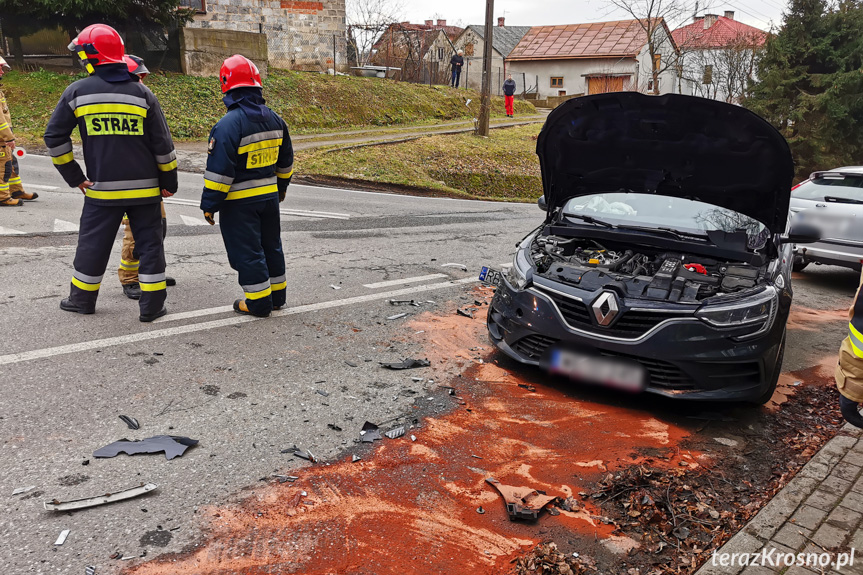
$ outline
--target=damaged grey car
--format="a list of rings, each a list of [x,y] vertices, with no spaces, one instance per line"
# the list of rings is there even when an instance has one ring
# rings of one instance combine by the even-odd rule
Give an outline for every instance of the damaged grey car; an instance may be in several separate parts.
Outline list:
[[[547,212],[544,222],[518,245],[512,266],[505,273],[485,268],[480,278],[497,286],[486,323],[491,341],[509,357],[587,382],[634,392],[646,391],[678,398],[767,402],[773,394],[781,370],[791,295],[792,246],[818,240],[818,231],[805,225],[788,230],[793,161],[786,141],[770,124],[744,108],[715,101],[679,95],[649,96],[630,92],[588,96],[567,101],[550,114],[537,141],[544,193],[539,205]]]

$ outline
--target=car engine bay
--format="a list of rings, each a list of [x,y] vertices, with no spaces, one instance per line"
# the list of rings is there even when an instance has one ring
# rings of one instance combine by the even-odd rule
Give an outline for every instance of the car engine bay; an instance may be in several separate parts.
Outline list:
[[[703,256],[671,252],[647,246],[639,246],[635,249],[612,242],[538,234],[531,243],[530,255],[539,276],[569,284],[591,291],[604,288],[613,289],[623,296],[682,303],[698,303],[707,298],[735,293],[754,288],[765,282],[767,277],[767,265],[758,267],[745,263],[719,260]]]

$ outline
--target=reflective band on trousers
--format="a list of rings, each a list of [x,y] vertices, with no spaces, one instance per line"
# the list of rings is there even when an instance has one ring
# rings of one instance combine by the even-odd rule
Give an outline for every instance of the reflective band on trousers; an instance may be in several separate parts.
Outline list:
[[[272,293],[270,282],[268,281],[253,285],[246,285],[242,286],[246,298],[254,300],[263,298],[268,296]]]
[[[139,285],[142,291],[157,291],[166,289],[166,273],[160,273],[158,274],[139,274]]]
[[[133,271],[139,269],[140,261],[127,261],[121,259],[120,267],[125,270]]]
[[[91,276],[75,270],[73,273],[72,284],[85,291],[95,291],[99,290],[103,276]]]
[[[286,281],[286,275],[282,275],[277,277],[270,278],[271,287],[273,291],[277,291],[286,289],[287,282]]]
[[[851,323],[849,323],[849,339],[853,350],[856,356],[863,359],[863,334]]]

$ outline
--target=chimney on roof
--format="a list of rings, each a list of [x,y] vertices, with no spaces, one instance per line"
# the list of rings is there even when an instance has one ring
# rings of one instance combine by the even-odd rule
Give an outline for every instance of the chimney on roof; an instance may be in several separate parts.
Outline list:
[[[703,20],[703,28],[706,30],[713,26],[716,22],[719,16],[715,14],[705,14]]]
[[[505,17],[498,17],[498,27],[505,27]]]
[[[704,19],[704,16],[693,15],[693,23],[698,22]]]
[[[434,24],[434,20],[425,20],[424,25],[427,26],[433,26]]]
[[[437,22],[437,26],[440,27],[446,27],[447,25],[446,20],[444,19],[438,19]]]
[[[735,20],[734,19],[735,12],[726,10],[724,13],[724,17],[731,20]]]

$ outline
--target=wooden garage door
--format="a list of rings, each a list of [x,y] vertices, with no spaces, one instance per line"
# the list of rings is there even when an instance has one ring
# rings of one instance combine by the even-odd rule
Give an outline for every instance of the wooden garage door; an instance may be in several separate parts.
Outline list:
[[[623,91],[624,87],[624,80],[628,76],[596,76],[588,78],[588,93],[593,94]]]

